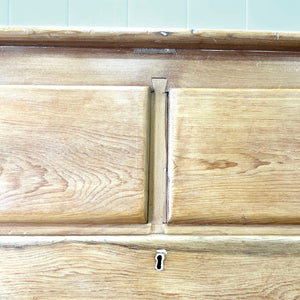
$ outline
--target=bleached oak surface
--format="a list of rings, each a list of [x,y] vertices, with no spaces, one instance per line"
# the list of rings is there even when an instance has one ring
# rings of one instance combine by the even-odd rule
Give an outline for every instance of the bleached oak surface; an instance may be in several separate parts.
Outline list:
[[[172,89],[170,93],[169,106],[169,146],[168,163],[169,181],[168,194],[170,223],[225,224],[300,224],[300,90],[199,89]]]
[[[0,222],[33,223],[145,223],[147,210],[148,137],[149,87],[98,87],[28,86],[0,86]]]
[[[225,237],[166,236],[157,235],[149,237],[136,237],[138,236],[77,238],[33,237],[29,238],[7,237],[0,239],[0,279],[1,283],[0,290],[1,299],[154,299],[259,299],[298,299],[300,295],[300,244],[299,237]],[[156,249],[163,248],[168,251],[165,262],[165,271],[154,270]]]

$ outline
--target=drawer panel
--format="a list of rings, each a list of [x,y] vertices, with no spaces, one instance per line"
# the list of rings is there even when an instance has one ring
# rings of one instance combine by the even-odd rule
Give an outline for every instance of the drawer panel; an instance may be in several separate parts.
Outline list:
[[[169,223],[222,224],[232,223],[237,224],[300,224],[300,90],[259,90],[193,89],[174,89],[170,91],[169,108],[169,164],[168,168],[169,178],[168,196],[169,208]]]
[[[107,237],[81,238],[37,238],[5,237],[5,241],[1,240],[0,249],[0,299],[7,299],[287,299],[298,299],[300,295],[300,267],[299,238],[253,238],[255,239],[224,237],[175,237],[169,238],[165,236],[152,237]],[[165,247],[168,253],[165,257],[163,271],[155,271],[155,256],[157,247]]]
[[[148,135],[149,87],[95,87],[31,86],[0,86],[0,222],[39,223],[146,223],[147,191]]]

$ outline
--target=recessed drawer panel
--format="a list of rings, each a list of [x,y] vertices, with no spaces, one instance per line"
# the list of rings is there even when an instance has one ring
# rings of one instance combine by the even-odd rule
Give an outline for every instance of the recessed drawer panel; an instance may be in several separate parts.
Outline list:
[[[221,224],[231,223],[254,224],[300,224],[300,90],[253,90],[199,89],[174,89],[170,91],[169,108],[169,164],[168,168],[169,178],[168,195],[170,223]]]
[[[0,86],[0,222],[63,223],[146,223],[146,218],[148,125],[149,87],[82,87],[42,86]]]

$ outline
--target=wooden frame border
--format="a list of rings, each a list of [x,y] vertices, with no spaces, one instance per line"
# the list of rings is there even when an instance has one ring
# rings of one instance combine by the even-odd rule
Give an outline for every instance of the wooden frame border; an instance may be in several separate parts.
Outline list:
[[[298,236],[300,235],[300,225],[294,225],[226,225],[222,226],[212,225],[201,225],[197,226],[183,225],[172,225],[162,224],[159,226],[151,223],[143,224],[113,225],[73,224],[28,224],[4,223],[0,225],[0,235],[7,236],[48,236],[52,235],[59,236],[82,236],[105,235],[113,236],[118,235],[135,236],[159,234],[167,236],[181,235],[200,236],[232,235],[234,236],[245,235],[252,236],[256,235],[283,236],[293,235]]]
[[[300,255],[300,236],[289,235],[287,236],[259,236],[255,235],[251,236],[244,235],[238,236],[224,236],[220,235],[212,236],[203,236],[177,235],[169,236],[158,234],[157,235],[145,236],[97,236],[83,237],[77,236],[67,237],[49,236],[45,237],[41,236],[27,237],[0,237],[0,248],[23,248],[27,247],[51,245],[60,243],[65,244],[71,243],[90,244],[97,244],[121,246],[134,249],[135,248],[146,250],[165,249],[169,251],[199,252],[234,255],[240,254],[253,255],[262,255],[266,256],[275,255]]]
[[[186,49],[202,49],[225,50],[253,50],[286,51],[300,51],[300,33],[249,31],[192,30],[187,30],[177,31],[167,30],[151,31],[143,29],[118,29],[114,30],[108,29],[71,27],[0,27],[0,46],[38,46],[81,47],[104,48],[167,48]]]

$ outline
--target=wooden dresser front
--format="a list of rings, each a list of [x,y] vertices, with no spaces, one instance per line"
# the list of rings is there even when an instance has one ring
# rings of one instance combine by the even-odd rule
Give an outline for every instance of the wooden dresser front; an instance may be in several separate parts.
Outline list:
[[[0,299],[300,299],[300,33],[203,31],[111,32],[66,28],[1,28],[0,36]]]

